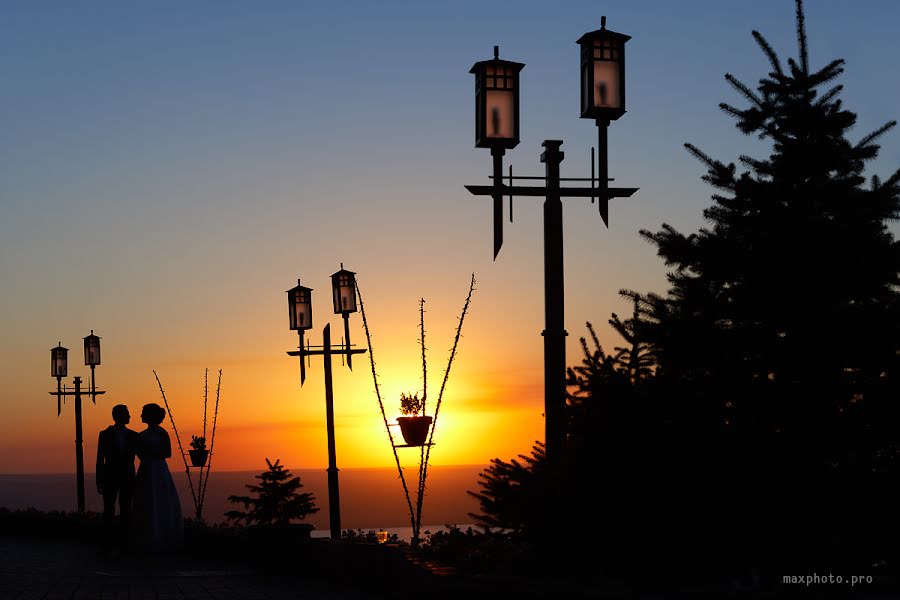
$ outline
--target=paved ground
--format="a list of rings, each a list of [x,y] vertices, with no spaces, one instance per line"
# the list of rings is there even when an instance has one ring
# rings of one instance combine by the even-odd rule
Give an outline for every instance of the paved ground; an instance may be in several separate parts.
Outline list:
[[[271,571],[226,559],[185,556],[141,560],[135,557],[102,558],[93,544],[36,537],[5,536],[0,531],[0,600],[146,600],[188,599],[261,600],[299,599],[348,600],[371,598],[446,600],[467,600],[515,598],[525,600],[561,597],[573,598],[598,597],[591,593],[587,596],[568,593],[562,596],[546,590],[505,581],[467,580],[445,565],[420,560],[394,549],[352,544],[297,545],[295,553],[280,562],[284,567]]]
[[[542,585],[510,581],[465,580],[445,566],[418,561],[385,548],[364,548],[359,545],[333,546],[327,543],[306,554],[319,562],[310,570],[319,576],[302,575],[303,550],[300,546],[282,563],[289,566],[273,573],[222,558],[215,559],[187,556],[142,560],[132,557],[101,558],[94,545],[77,542],[6,536],[0,532],[0,600],[117,600],[121,599],[150,600],[182,599],[269,600],[293,599],[350,600],[374,598],[442,600],[517,599],[648,599],[725,597],[736,598],[856,598],[877,600],[898,598],[897,588],[886,580],[852,588],[830,585],[783,585],[763,590],[742,585],[683,588],[677,593],[654,590],[637,593],[606,581],[595,586],[569,587],[564,580]]]
[[[351,581],[325,583],[288,574],[275,576],[222,561],[212,562],[196,558],[160,559],[149,562],[126,557],[116,558],[100,558],[95,546],[79,543],[10,537],[0,537],[0,600],[119,599],[206,599],[251,600],[302,599],[344,600],[379,597],[374,593],[365,593]]]

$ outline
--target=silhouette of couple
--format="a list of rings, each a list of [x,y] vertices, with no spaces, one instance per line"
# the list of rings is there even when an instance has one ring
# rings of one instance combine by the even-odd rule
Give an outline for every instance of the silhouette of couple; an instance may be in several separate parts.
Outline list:
[[[183,541],[183,519],[178,495],[166,461],[172,454],[168,433],[160,425],[165,417],[165,409],[154,403],[144,405],[140,419],[148,427],[139,433],[129,429],[130,416],[127,406],[119,404],[112,409],[114,424],[99,432],[96,470],[97,488],[103,499],[104,504],[101,552],[108,556],[117,546],[120,551],[134,551],[140,553],[158,553],[176,550]],[[115,507],[117,499],[119,504],[119,523],[115,517]],[[135,475],[135,455],[141,460]]]

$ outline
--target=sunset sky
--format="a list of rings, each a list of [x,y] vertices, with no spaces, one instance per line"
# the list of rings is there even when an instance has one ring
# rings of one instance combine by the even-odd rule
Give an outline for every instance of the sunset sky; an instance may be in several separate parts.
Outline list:
[[[493,262],[490,199],[469,195],[464,184],[489,184],[490,152],[474,148],[473,63],[490,58],[495,44],[504,58],[522,63],[521,144],[506,155],[516,174],[542,175],[541,141],[562,139],[564,177],[588,177],[596,126],[578,117],[578,38],[607,17],[607,28],[633,36],[627,47],[627,113],[609,128],[609,168],[616,185],[641,188],[631,199],[611,201],[609,231],[589,200],[565,200],[566,321],[569,365],[581,360],[578,339],[593,321],[608,351],[620,342],[606,323],[612,312],[629,313],[618,290],[664,291],[665,267],[638,232],[668,223],[685,232],[698,229],[712,190],[699,179],[705,169],[682,148],[685,141],[724,161],[769,150],[766,144],[740,134],[718,103],[745,104],[723,78],[728,71],[752,87],[770,68],[750,34],[758,28],[784,60],[797,55],[793,1],[477,2],[43,2],[4,2],[0,18],[0,311],[4,331],[0,345],[0,473],[48,473],[73,471],[73,402],[57,418],[48,351],[59,342],[69,348],[69,376],[88,378],[81,341],[92,329],[103,338],[98,383],[107,393],[83,411],[87,471],[92,471],[98,430],[109,424],[113,404],[128,404],[137,430],[141,405],[161,401],[152,370],[162,379],[183,443],[202,430],[204,368],[209,368],[211,402],[218,368],[223,374],[214,468],[260,470],[267,456],[296,469],[327,466],[323,361],[315,357],[300,388],[295,333],[288,329],[286,291],[299,280],[314,290],[314,345],[328,321],[338,341],[343,327],[330,306],[330,277],[341,265],[358,273],[389,419],[399,416],[399,394],[422,389],[418,341],[418,300],[426,298],[429,397],[436,398],[472,272],[478,282],[442,406],[432,458],[436,465],[485,464],[493,457],[512,458],[543,437],[543,272],[541,199],[519,198],[498,260]],[[845,57],[844,104],[860,116],[853,140],[900,116],[897,41],[900,1],[808,1],[807,28],[811,68]],[[339,467],[391,466],[393,459],[374,394],[368,356],[357,356],[352,371],[334,364],[337,458]],[[900,136],[892,132],[868,174],[889,175],[900,165]],[[365,345],[361,316],[351,316],[353,343]],[[401,459],[412,466],[418,457],[408,449]]]

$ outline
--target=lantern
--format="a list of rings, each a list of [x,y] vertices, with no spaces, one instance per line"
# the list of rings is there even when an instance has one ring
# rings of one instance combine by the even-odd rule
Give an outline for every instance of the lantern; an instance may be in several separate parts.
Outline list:
[[[91,335],[84,337],[84,364],[93,367],[101,364],[100,345],[100,337],[93,334],[95,333],[91,329]]]
[[[67,377],[67,355],[68,349],[61,346],[61,341],[58,346],[51,349],[51,376],[58,378]]]
[[[581,117],[610,121],[617,119],[626,112],[625,99],[625,43],[632,37],[605,29],[606,17],[601,17],[601,29],[584,34],[577,42],[581,48]]]
[[[341,269],[332,275],[333,302],[335,314],[342,314],[346,315],[357,311],[355,273],[344,269],[341,263]]]
[[[513,149],[519,142],[519,74],[524,64],[499,59],[499,47],[494,45],[494,59],[477,62],[469,71],[476,76],[476,147],[496,149]]]
[[[290,330],[302,331],[312,328],[311,306],[311,293],[312,289],[302,286],[298,279],[298,286],[287,291],[289,308]]]

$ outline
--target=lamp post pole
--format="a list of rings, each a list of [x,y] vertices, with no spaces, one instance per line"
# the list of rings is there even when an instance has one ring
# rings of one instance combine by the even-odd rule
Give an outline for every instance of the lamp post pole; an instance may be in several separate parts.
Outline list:
[[[74,396],[75,428],[76,489],[77,495],[77,509],[79,513],[84,513],[86,509],[85,497],[84,474],[82,399],[81,377],[75,376],[73,382],[75,388],[71,390],[61,385],[62,378],[67,375],[67,349],[60,346],[51,349],[51,375],[57,379],[57,389],[48,393],[57,397],[58,409],[58,417],[61,413],[62,398],[66,396]],[[85,362],[91,366],[92,375],[90,389],[86,392],[96,404],[96,396],[106,393],[96,389],[94,378],[94,368],[99,362],[99,337],[93,335],[93,330],[86,340],[85,349]]]
[[[320,349],[314,346],[286,353],[291,356],[299,356],[302,362],[307,356],[322,355],[324,364],[328,462],[327,475],[329,498],[329,523],[331,539],[340,539],[341,527],[338,470],[336,462],[336,449],[334,425],[334,402],[332,376],[332,354],[349,356],[365,353],[366,349],[355,349],[346,344],[335,347],[331,346],[330,323],[323,328],[323,343]]]
[[[329,521],[332,540],[340,536],[341,527],[338,470],[336,462],[336,450],[334,426],[334,410],[332,376],[330,323],[323,328],[323,356],[325,379],[326,411],[327,442],[328,448],[328,466],[327,471],[329,498]]]
[[[335,314],[341,314],[343,318],[345,339],[340,346],[331,346],[330,323],[323,328],[323,346],[304,346],[304,332],[312,327],[311,289],[300,285],[287,291],[289,307],[290,329],[298,331],[300,342],[299,350],[286,352],[291,356],[299,356],[301,363],[301,387],[305,381],[305,362],[309,356],[322,355],[324,364],[328,463],[327,474],[329,501],[329,523],[331,539],[340,539],[341,531],[340,504],[338,469],[336,462],[336,450],[334,416],[334,401],[332,375],[332,355],[337,354],[346,357],[348,367],[352,369],[352,355],[364,353],[368,350],[352,348],[349,337],[349,313],[356,312],[356,294],[354,273],[344,270],[341,264],[341,270],[332,275],[333,294]]]
[[[545,434],[546,454],[552,470],[556,471],[558,461],[565,446],[565,376],[566,362],[564,316],[563,220],[560,192],[560,163],[565,155],[560,150],[561,140],[546,140],[543,144],[545,150],[541,156],[541,162],[545,163],[547,193],[543,208],[544,215],[544,263],[545,299],[544,360],[545,421]]]
[[[83,513],[85,509],[84,470],[82,420],[81,383],[81,377],[74,377],[75,421],[76,437],[75,441],[76,451],[76,466],[77,488],[78,511]]]
[[[561,181],[588,181],[587,178],[560,178],[560,164],[564,157],[559,140],[544,140],[541,161],[545,166],[544,177],[513,177],[511,169],[507,185],[503,183],[502,160],[506,149],[515,148],[519,143],[519,77],[524,64],[500,59],[498,47],[494,46],[494,59],[475,63],[470,72],[476,77],[476,147],[491,149],[493,163],[492,186],[464,186],[473,194],[493,197],[494,255],[495,260],[503,243],[502,218],[502,196],[510,196],[510,220],[512,220],[512,199],[513,195],[543,197],[545,316],[544,342],[545,446],[548,465],[554,477],[559,476],[559,468],[566,445],[566,363],[564,317],[564,279],[562,197],[597,199],[602,222],[608,227],[608,203],[610,199],[630,197],[638,188],[611,188],[608,184],[607,130],[611,120],[619,119],[625,112],[625,44],[631,37],[606,29],[606,18],[602,17],[600,30],[586,33],[577,41],[581,50],[581,117],[594,119],[598,130],[598,176],[594,177],[594,156],[589,187],[561,187]],[[544,180],[544,186],[514,186],[514,180]]]

